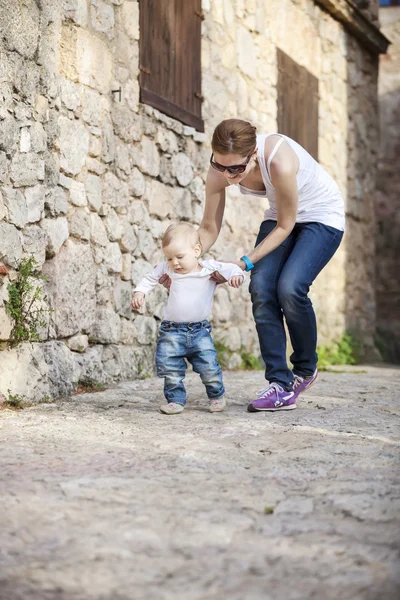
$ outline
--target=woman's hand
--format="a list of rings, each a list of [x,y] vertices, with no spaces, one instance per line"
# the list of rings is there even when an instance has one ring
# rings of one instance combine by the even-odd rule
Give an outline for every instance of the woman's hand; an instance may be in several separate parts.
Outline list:
[[[169,291],[171,284],[171,278],[166,274],[165,274],[159,279],[159,283]]]
[[[218,284],[216,285],[222,284],[227,282],[227,279],[222,276],[218,271],[214,271],[216,272],[213,272],[210,278],[211,280],[216,282]]]
[[[145,297],[143,293],[139,292],[135,292],[132,297],[131,306],[133,310],[138,311],[143,306]]]

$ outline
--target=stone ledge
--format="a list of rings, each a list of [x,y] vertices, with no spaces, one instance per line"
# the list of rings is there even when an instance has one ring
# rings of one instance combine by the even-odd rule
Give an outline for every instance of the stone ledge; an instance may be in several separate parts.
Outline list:
[[[353,36],[359,40],[361,44],[374,54],[386,54],[390,42],[381,32],[362,12],[351,0],[315,0],[315,3],[319,5],[324,9],[331,14],[332,17],[343,24],[343,25]]]

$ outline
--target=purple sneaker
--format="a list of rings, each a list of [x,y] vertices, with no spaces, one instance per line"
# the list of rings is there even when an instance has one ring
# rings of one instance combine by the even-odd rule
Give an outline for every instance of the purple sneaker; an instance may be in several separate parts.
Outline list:
[[[308,378],[304,378],[300,376],[295,374],[293,384],[293,390],[296,396],[310,388],[315,382],[317,378],[318,374],[318,369],[316,369],[313,375]]]
[[[247,409],[249,412],[266,411],[291,410],[296,408],[296,393],[285,391],[280,385],[273,381],[268,387],[261,391],[259,397],[248,405]]]

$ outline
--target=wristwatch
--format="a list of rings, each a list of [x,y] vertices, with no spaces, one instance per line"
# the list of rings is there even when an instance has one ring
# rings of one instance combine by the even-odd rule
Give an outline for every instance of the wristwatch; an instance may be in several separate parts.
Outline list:
[[[239,259],[242,260],[246,265],[245,271],[247,272],[254,268],[254,266],[255,266],[247,256],[243,256]]]

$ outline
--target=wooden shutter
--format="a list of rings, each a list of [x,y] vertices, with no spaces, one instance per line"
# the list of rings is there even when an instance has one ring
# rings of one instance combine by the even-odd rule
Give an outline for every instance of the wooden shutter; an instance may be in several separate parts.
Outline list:
[[[278,132],[292,138],[304,147],[314,158],[318,161],[318,79],[303,67],[299,65],[278,48]]]
[[[179,120],[204,132],[204,124],[201,118],[201,0],[140,0],[140,85],[141,91],[140,100]]]

